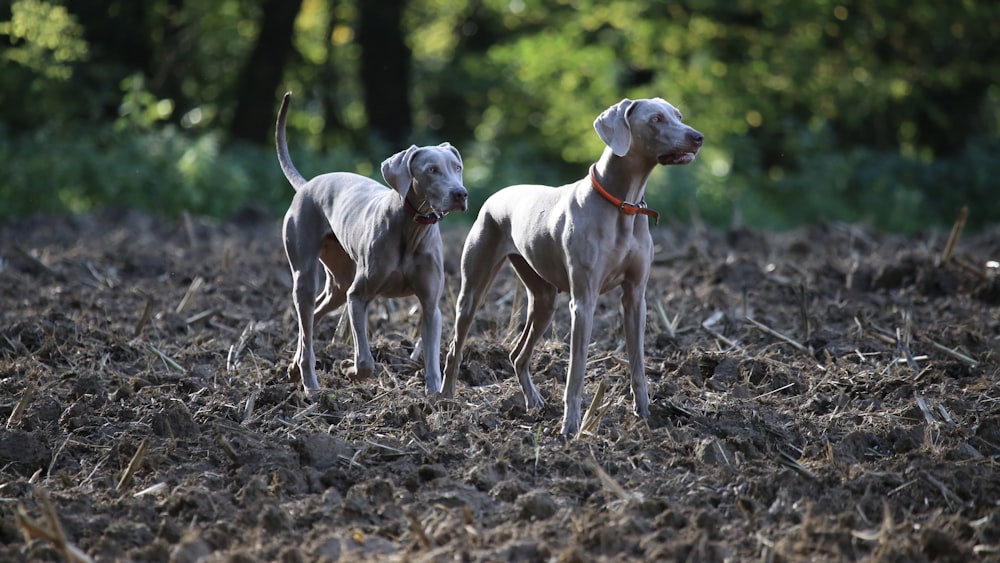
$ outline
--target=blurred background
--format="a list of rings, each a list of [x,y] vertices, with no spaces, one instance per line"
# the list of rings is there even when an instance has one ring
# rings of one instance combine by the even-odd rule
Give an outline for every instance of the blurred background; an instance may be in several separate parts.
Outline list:
[[[691,0],[686,2],[629,0],[0,0],[0,222],[38,213],[73,213],[109,206],[133,207],[170,216],[184,211],[226,218],[251,205],[281,216],[292,195],[274,157],[273,126],[281,93],[294,91],[288,132],[293,159],[306,177],[333,170],[352,170],[378,179],[381,159],[412,144],[453,143],[463,152],[473,208],[458,221],[469,219],[492,191],[513,183],[563,184],[582,177],[603,148],[591,125],[597,114],[622,98],[663,97],[681,109],[687,122],[706,134],[706,146],[693,165],[653,171],[646,199],[670,221],[783,228],[821,221],[867,222],[879,228],[903,232],[949,226],[962,206],[969,205],[972,228],[1000,221],[1000,3],[967,0],[890,2],[819,0]]]

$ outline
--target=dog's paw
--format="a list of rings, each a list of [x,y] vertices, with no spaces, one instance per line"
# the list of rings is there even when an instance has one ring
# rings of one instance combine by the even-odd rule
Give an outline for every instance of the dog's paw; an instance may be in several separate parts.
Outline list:
[[[540,410],[544,407],[545,403],[539,392],[534,388],[533,388],[524,393],[525,403],[526,409],[530,411],[534,409]]]
[[[560,434],[561,440],[565,443],[571,440],[577,436],[579,432],[580,426],[579,422],[572,424],[568,421],[564,421],[562,427]]]
[[[300,367],[294,362],[289,364],[287,371],[288,379],[290,383],[300,383],[302,379],[302,375]]]
[[[374,370],[370,368],[362,368],[360,369],[349,360],[343,360],[341,363],[341,370],[350,381],[356,383],[366,380],[372,376]]]
[[[432,375],[428,376],[424,370],[418,370],[416,376],[424,380],[425,384],[425,391],[428,396],[440,395],[443,390],[441,375]]]

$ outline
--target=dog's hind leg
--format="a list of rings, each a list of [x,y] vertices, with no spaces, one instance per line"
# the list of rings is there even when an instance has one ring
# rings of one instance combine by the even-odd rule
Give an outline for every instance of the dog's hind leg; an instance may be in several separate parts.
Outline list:
[[[329,313],[335,310],[341,306],[346,302],[346,292],[340,289],[333,276],[328,269],[325,269],[325,284],[322,293],[317,297],[315,306],[313,319],[314,327],[318,325],[321,319]]]
[[[487,235],[488,227],[484,227],[478,219],[467,239],[462,255],[461,266],[462,279],[460,292],[456,304],[456,314],[454,336],[446,357],[442,393],[445,397],[454,398],[456,388],[457,372],[462,359],[464,344],[476,312],[480,306],[485,295],[490,288],[505,258],[505,253],[496,239]]]
[[[320,243],[317,237],[303,236],[301,223],[296,215],[290,214],[286,217],[283,229],[284,244],[292,275],[292,300],[298,323],[298,338],[294,357],[288,368],[290,381],[301,381],[305,391],[319,389],[318,380],[315,371],[315,357],[313,347],[314,309],[316,297],[318,271],[320,264],[318,260]]]
[[[324,277],[324,290],[317,299],[314,311],[314,327],[327,314],[342,306],[346,301],[346,289],[354,278],[356,270],[354,263],[343,249],[342,245],[332,236],[328,236],[323,243],[320,258],[323,268],[321,273]]]
[[[530,360],[537,343],[548,328],[554,315],[557,289],[539,276],[520,255],[510,256],[511,263],[517,275],[526,288],[528,297],[526,322],[523,330],[509,357],[523,392],[527,408],[539,408],[545,403],[533,382],[529,370]]]

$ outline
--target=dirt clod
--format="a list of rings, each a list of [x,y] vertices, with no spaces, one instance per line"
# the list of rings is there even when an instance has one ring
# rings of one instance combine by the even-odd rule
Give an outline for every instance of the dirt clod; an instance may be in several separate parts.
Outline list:
[[[531,521],[548,519],[556,513],[558,506],[556,502],[548,492],[540,490],[533,490],[519,496],[515,502],[515,506],[521,519]]]

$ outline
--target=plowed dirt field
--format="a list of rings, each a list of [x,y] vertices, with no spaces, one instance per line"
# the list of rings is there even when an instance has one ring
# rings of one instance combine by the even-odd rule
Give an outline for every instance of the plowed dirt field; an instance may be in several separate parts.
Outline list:
[[[410,360],[417,333],[416,300],[379,300],[370,309],[373,350],[381,370],[368,381],[350,382],[342,373],[353,352],[338,311],[320,324],[317,352],[322,394],[309,399],[285,377],[295,338],[288,268],[281,248],[278,221],[249,214],[226,224],[194,218],[174,222],[127,211],[73,217],[29,219],[0,229],[0,561],[56,561],[68,553],[105,561],[841,561],[985,561],[1000,558],[1000,319],[1000,228],[962,236],[950,261],[938,264],[948,233],[890,237],[859,226],[827,224],[785,233],[656,226],[657,251],[648,291],[647,361],[653,414],[647,423],[631,414],[618,292],[600,299],[587,373],[585,405],[606,385],[591,431],[565,443],[558,437],[569,325],[564,295],[551,331],[533,360],[536,381],[548,405],[539,412],[527,412],[506,356],[520,328],[525,298],[509,268],[504,268],[473,327],[455,401],[425,398],[419,364]],[[445,341],[450,341],[463,227],[444,226],[447,288],[443,304]]]

